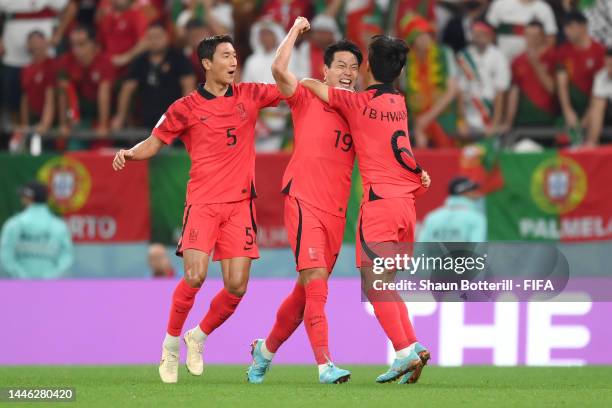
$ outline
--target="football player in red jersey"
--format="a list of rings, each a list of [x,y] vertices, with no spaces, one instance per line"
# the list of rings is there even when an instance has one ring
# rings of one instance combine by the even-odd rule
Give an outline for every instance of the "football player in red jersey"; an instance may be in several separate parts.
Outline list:
[[[357,244],[357,263],[361,270],[366,295],[372,304],[375,315],[396,350],[396,357],[389,370],[377,378],[376,382],[388,382],[401,378],[399,383],[410,383],[418,381],[423,366],[429,358],[429,353],[417,340],[404,303],[396,292],[377,292],[372,286],[372,269],[366,260],[361,261],[364,255],[372,261],[379,256],[372,248],[373,244],[394,247],[414,242],[414,232],[416,221],[415,198],[429,188],[430,178],[417,163],[412,152],[408,135],[407,111],[403,96],[392,86],[405,65],[408,47],[402,40],[382,35],[374,37],[369,46],[366,81],[369,85],[365,91],[357,93],[352,91],[333,87],[312,79],[305,79],[301,83],[346,118],[352,133],[362,179],[364,195],[359,217]]]
[[[295,76],[288,68],[292,50],[299,34],[309,29],[308,19],[299,16],[277,51],[272,71],[281,93],[291,108],[294,126],[295,144],[294,152],[283,177],[283,192],[285,196],[285,225],[296,260],[296,269],[299,273],[295,287],[279,308],[274,326],[266,339],[255,340],[252,345],[253,362],[247,373],[248,382],[261,383],[275,353],[297,328],[303,320],[319,369],[319,382],[324,383],[339,383],[347,381],[351,373],[332,364],[328,344],[328,327],[325,308],[328,292],[327,281],[336,261],[342,243],[355,154],[352,139],[347,123],[341,116],[299,83]],[[356,45],[347,41],[339,41],[329,46],[324,52],[324,64],[325,82],[331,86],[337,86],[354,89],[363,55]]]
[[[182,233],[176,254],[183,257],[185,275],[174,291],[166,336],[164,341],[159,371],[162,381],[169,383],[177,382],[179,357],[179,337],[188,314],[194,303],[195,296],[206,278],[210,255],[221,263],[224,287],[211,301],[209,311],[199,325],[185,333],[184,340],[187,347],[187,368],[192,375],[201,375],[203,371],[202,353],[206,338],[234,313],[246,290],[251,262],[259,256],[256,240],[257,227],[253,200],[256,196],[254,180],[255,151],[254,146],[254,129],[259,109],[279,104],[280,94],[276,85],[247,83],[233,84],[238,62],[232,38],[225,35],[206,38],[198,47],[199,56],[206,73],[206,82],[188,95],[175,101],[160,119],[149,138],[128,150],[119,150],[114,159],[113,166],[116,171],[122,169],[128,160],[145,160],[155,155],[162,147],[178,138],[184,143],[191,160],[190,179],[188,183]]]

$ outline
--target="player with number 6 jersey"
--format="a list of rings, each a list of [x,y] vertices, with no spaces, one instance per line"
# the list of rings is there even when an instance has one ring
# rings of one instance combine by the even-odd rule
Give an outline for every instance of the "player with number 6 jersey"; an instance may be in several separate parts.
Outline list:
[[[388,382],[400,379],[400,383],[413,383],[418,380],[423,366],[429,358],[429,352],[418,343],[404,303],[395,291],[376,291],[371,284],[376,278],[372,274],[371,263],[361,258],[365,255],[372,261],[378,257],[391,255],[375,252],[370,245],[397,250],[401,245],[414,242],[414,232],[416,221],[415,198],[429,188],[430,180],[428,174],[420,168],[412,152],[408,135],[407,110],[403,97],[392,85],[402,71],[409,50],[406,44],[401,40],[382,35],[373,38],[369,46],[366,70],[366,82],[370,85],[365,91],[357,93],[347,90],[331,87],[313,79],[305,79],[301,83],[346,118],[355,142],[356,153],[363,182],[364,195],[359,216],[357,243],[357,263],[361,270],[364,291],[373,306],[375,315],[396,350],[396,357],[390,369],[377,378],[377,382]],[[395,272],[390,270],[390,277]]]
[[[206,338],[234,313],[246,290],[251,261],[259,257],[256,239],[257,227],[253,200],[256,196],[254,168],[255,164],[254,131],[259,109],[279,105],[280,93],[275,85],[247,83],[233,84],[238,59],[230,36],[213,36],[203,40],[198,47],[198,54],[206,74],[206,84],[200,84],[196,90],[172,104],[158,122],[149,138],[131,149],[118,151],[112,166],[117,170],[123,169],[126,160],[144,160],[153,156],[163,147],[179,139],[184,143],[191,160],[182,230],[176,253],[183,257],[185,276],[180,281],[173,294],[167,331],[163,346],[159,373],[163,382],[174,383],[178,380],[179,338],[188,314],[194,303],[195,297],[206,277],[210,255],[221,262],[224,286],[212,300],[208,312],[197,326],[186,332],[183,339],[187,347],[186,366],[191,375],[201,375],[203,371],[203,351]]]

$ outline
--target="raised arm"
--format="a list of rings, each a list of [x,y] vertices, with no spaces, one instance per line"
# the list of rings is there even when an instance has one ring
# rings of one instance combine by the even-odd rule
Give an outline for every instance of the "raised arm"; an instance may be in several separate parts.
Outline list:
[[[329,86],[324,83],[317,80],[309,78],[305,78],[299,82],[305,87],[315,94],[320,99],[327,103],[329,102]]]
[[[293,48],[299,35],[309,30],[310,25],[307,19],[303,17],[297,17],[292,27],[281,43],[277,50],[276,55],[271,67],[273,76],[282,95],[286,97],[292,96],[295,92],[298,82],[296,77],[288,68]]]

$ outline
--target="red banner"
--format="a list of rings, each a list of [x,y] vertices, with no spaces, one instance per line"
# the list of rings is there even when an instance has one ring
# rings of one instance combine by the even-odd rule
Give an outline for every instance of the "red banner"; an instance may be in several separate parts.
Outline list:
[[[86,152],[79,152],[51,158],[38,170],[38,178],[48,184],[50,192],[50,204],[64,217],[73,236],[73,241],[84,243],[90,242],[103,243],[114,242],[147,241],[150,236],[150,214],[148,172],[148,164],[144,162],[134,162],[118,173],[111,168],[112,155]]]

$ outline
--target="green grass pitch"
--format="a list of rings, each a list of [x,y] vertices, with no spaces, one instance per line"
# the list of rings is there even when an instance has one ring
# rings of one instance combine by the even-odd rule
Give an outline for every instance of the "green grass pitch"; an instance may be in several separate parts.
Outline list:
[[[374,407],[378,408],[413,407],[485,407],[489,408],[530,406],[535,407],[612,407],[612,366],[596,366],[569,368],[497,367],[472,366],[452,368],[426,367],[419,383],[414,385],[376,384],[373,379],[387,367],[379,366],[346,366],[353,374],[349,383],[338,385],[321,385],[317,383],[315,366],[272,366],[263,385],[246,384],[244,366],[207,366],[202,377],[190,377],[183,365],[180,369],[179,383],[174,385],[162,384],[158,378],[156,366],[114,366],[0,367],[0,387],[39,387],[68,386],[76,388],[77,401],[68,403],[0,404],[0,406],[107,407],[218,407]]]

